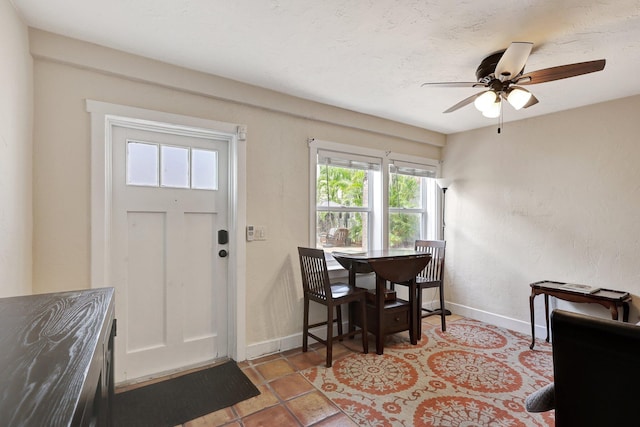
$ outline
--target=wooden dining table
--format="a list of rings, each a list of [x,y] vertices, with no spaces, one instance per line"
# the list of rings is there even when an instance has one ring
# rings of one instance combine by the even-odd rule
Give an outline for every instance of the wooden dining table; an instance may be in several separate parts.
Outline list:
[[[376,354],[383,354],[384,338],[387,334],[408,330],[412,344],[417,344],[418,324],[420,311],[417,305],[417,289],[415,279],[418,273],[424,269],[431,259],[431,254],[410,249],[387,249],[362,252],[332,252],[333,257],[349,272],[349,284],[356,287],[356,275],[360,273],[376,273],[375,297],[373,304],[367,304],[367,320],[369,329],[376,337]],[[392,301],[385,301],[386,281],[409,286],[409,293],[408,302],[400,299]],[[354,316],[350,319],[355,320],[359,316]]]

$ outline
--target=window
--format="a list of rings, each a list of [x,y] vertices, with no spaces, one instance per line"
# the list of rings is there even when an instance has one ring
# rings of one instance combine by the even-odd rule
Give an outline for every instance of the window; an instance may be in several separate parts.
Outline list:
[[[382,159],[326,150],[318,150],[316,166],[316,246],[326,248],[329,252],[349,248],[364,250],[371,246],[370,242],[373,237],[371,224],[375,221],[374,208],[376,201],[380,197],[372,183],[380,181]]]
[[[362,251],[386,248],[413,247],[415,239],[433,239],[438,237],[438,213],[439,194],[435,181],[438,171],[437,161],[370,149],[316,140],[311,140],[310,145],[311,189],[312,198],[311,219],[312,223],[311,244],[329,253],[338,250]]]
[[[175,188],[187,188],[209,190],[217,190],[218,159],[216,151],[128,140],[127,145],[127,185]]]
[[[436,168],[427,165],[391,160],[389,164],[389,247],[396,248],[413,248],[416,239],[437,239],[436,226],[436,186],[435,182]]]

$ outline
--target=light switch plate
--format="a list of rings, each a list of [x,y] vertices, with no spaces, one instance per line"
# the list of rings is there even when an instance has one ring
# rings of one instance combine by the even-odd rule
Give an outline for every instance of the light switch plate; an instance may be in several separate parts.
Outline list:
[[[254,231],[254,240],[258,241],[261,240],[267,240],[267,231],[265,226],[255,226]]]

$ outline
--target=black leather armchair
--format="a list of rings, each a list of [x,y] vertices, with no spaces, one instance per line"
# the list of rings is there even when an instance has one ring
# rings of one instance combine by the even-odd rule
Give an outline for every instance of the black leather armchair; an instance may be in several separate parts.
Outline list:
[[[555,408],[556,427],[640,425],[640,413],[637,406],[640,395],[640,326],[563,311],[555,310],[551,316],[554,383],[529,396],[526,403],[528,412],[537,412]]]

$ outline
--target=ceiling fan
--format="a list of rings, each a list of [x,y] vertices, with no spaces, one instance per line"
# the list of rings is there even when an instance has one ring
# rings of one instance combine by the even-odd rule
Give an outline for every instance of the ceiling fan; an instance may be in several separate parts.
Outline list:
[[[485,58],[478,67],[476,71],[477,82],[451,82],[425,83],[421,86],[452,87],[483,87],[485,90],[466,98],[444,111],[444,113],[449,113],[457,110],[473,102],[477,109],[481,111],[485,117],[494,118],[499,117],[502,109],[502,98],[516,109],[527,108],[538,103],[538,99],[530,92],[521,86],[548,82],[604,70],[606,60],[604,59],[564,65],[534,71],[524,74],[524,68],[533,46],[531,42],[512,42],[506,50],[495,53]]]

